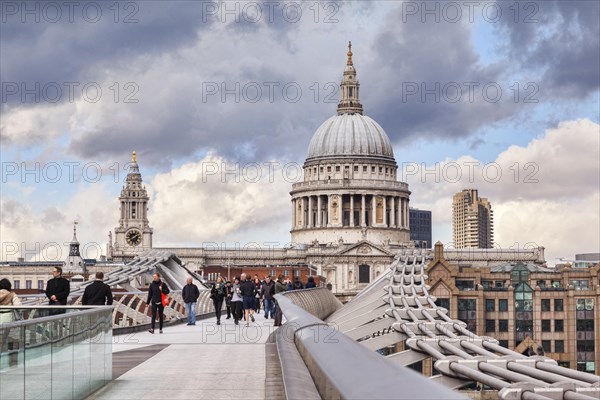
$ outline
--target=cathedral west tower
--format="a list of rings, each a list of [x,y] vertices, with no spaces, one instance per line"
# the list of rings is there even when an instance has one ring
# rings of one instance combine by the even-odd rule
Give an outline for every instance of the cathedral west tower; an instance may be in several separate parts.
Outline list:
[[[129,260],[135,257],[135,255],[152,248],[152,237],[153,231],[149,224],[147,216],[149,198],[143,182],[137,161],[136,151],[133,151],[129,172],[119,198],[120,206],[120,213],[119,226],[114,230],[115,236],[113,245],[112,238],[112,234],[109,233],[108,258],[115,260]]]
[[[316,244],[337,243],[356,243],[364,239],[379,244],[395,244],[408,243],[410,239],[409,222],[409,192],[407,183],[397,181],[397,165],[390,140],[381,126],[372,119],[364,115],[359,95],[360,87],[352,57],[351,44],[349,44],[348,57],[340,87],[341,96],[336,115],[324,122],[317,130],[311,140],[304,166],[304,180],[292,186],[292,221],[291,238],[294,243]]]

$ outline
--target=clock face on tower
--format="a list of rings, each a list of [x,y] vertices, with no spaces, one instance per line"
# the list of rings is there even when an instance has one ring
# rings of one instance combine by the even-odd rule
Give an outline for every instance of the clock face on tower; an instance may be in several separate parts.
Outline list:
[[[130,230],[126,235],[126,240],[128,244],[132,246],[136,246],[140,244],[142,239],[142,233],[136,230]]]

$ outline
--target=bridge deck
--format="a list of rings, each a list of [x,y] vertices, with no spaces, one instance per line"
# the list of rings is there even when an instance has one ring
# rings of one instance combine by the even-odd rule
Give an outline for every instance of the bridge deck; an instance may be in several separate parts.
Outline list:
[[[113,358],[123,360],[119,353],[138,349],[147,351],[140,357],[127,357],[134,366],[88,398],[97,400],[120,399],[153,399],[168,400],[196,398],[201,399],[265,399],[265,344],[269,334],[274,330],[272,318],[266,320],[260,314],[254,323],[247,328],[242,321],[237,327],[231,320],[222,320],[222,325],[216,326],[214,319],[196,322],[196,326],[179,325],[164,328],[164,334],[143,332],[115,337],[113,348]],[[148,357],[147,353],[153,351],[155,355]],[[128,367],[120,364],[120,370]],[[168,345],[163,349],[158,345]]]

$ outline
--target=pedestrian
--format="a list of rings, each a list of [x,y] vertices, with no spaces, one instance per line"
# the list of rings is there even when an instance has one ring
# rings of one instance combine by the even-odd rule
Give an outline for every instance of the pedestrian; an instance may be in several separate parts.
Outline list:
[[[200,293],[198,288],[193,282],[192,278],[188,277],[186,280],[186,284],[182,290],[182,297],[185,305],[188,324],[187,322],[187,326],[195,325],[196,319],[196,304]]]
[[[232,291],[231,304],[234,321],[235,324],[238,325],[239,321],[242,317],[242,313],[243,299],[241,295],[240,282],[239,278],[235,277],[234,282],[232,286]]]
[[[264,316],[267,320],[269,317],[274,318],[275,310],[273,299],[275,292],[275,282],[272,281],[270,276],[267,275],[261,287],[261,290],[263,297]]]
[[[49,301],[49,305],[54,306],[65,306],[70,292],[70,284],[68,280],[62,277],[62,268],[57,266],[53,268],[52,272],[53,278],[48,280],[45,293]],[[54,309],[49,311],[51,315],[65,313],[65,309]]]
[[[294,290],[294,287],[291,280],[289,279],[285,281],[287,286],[287,290],[289,291]]]
[[[304,289],[304,286],[300,280],[299,277],[295,277],[293,286],[294,290]]]
[[[222,310],[223,301],[226,295],[225,290],[225,283],[223,278],[220,275],[217,280],[213,285],[211,289],[211,297],[213,301],[217,320],[217,325],[221,324],[220,322]]]
[[[159,333],[163,334],[164,310],[164,306],[162,302],[162,294],[169,294],[169,289],[165,282],[162,281],[158,272],[153,273],[153,281],[150,283],[148,291],[148,297],[146,302],[147,306],[151,304],[152,310],[151,328],[147,331],[154,335],[156,316],[158,312],[159,319]]]
[[[227,280],[225,290],[226,288],[226,295],[225,299],[227,315],[226,319],[230,319],[231,317],[231,313],[232,309],[231,305],[231,301],[233,290],[232,284],[230,280]]]
[[[12,287],[11,283],[8,279],[4,278],[0,280],[0,306],[17,306],[22,304],[20,300],[14,291],[12,291]],[[8,309],[10,310],[0,310],[0,324],[11,322],[15,320],[15,310]],[[10,333],[10,329],[6,329],[6,333]]]
[[[246,278],[246,274],[244,272],[241,276],[242,283],[240,288],[243,301],[243,306],[245,317],[246,322],[246,326],[249,326],[249,319],[253,322],[255,322],[254,315],[253,317],[255,305],[256,286],[254,282]]]
[[[262,284],[259,278],[255,275],[254,283],[255,285],[256,290],[255,299],[255,312],[256,314],[260,313],[260,307],[262,295]]]
[[[284,277],[283,275],[279,275],[274,287],[274,291],[275,295],[286,291],[287,289],[287,285],[285,284]],[[275,300],[275,306],[276,310],[275,313],[274,326],[281,326],[282,320],[282,315],[283,317],[282,311],[280,307],[277,303],[277,299],[273,299]]]
[[[86,287],[83,294],[82,299],[82,305],[112,305],[113,299],[112,292],[110,286],[103,282],[104,276],[103,272],[100,271],[95,274],[95,281],[91,284]]]
[[[309,275],[307,283],[305,287],[307,289],[312,288],[316,288],[316,283],[314,281],[314,277],[310,276]]]

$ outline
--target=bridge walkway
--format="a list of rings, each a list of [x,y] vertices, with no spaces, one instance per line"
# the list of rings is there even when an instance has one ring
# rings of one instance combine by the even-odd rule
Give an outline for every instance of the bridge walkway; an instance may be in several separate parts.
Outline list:
[[[93,394],[87,399],[100,400],[154,399],[165,400],[188,399],[265,399],[265,381],[266,377],[265,346],[267,339],[274,328],[272,319],[266,319],[261,315],[257,315],[256,322],[247,327],[243,321],[237,327],[232,319],[223,319],[221,325],[217,326],[214,319],[197,321],[195,326],[179,325],[165,327],[164,334],[143,332],[126,335],[115,336],[113,347],[113,375],[115,379]]]

